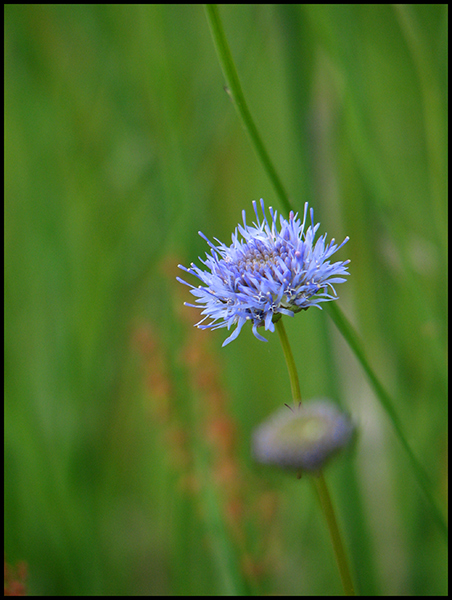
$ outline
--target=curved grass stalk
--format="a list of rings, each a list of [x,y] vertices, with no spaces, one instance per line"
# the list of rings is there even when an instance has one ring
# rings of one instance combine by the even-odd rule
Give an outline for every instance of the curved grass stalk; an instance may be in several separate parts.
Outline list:
[[[247,105],[241,86],[232,56],[227,42],[219,13],[218,6],[214,4],[205,4],[206,12],[217,52],[228,87],[227,90],[243,122],[244,127],[251,139],[252,145],[273,185],[283,205],[288,212],[292,209],[287,193],[267,152]]]
[[[205,5],[207,17],[212,34],[214,43],[227,84],[230,96],[242,120],[243,125],[251,140],[252,145],[258,156],[282,204],[287,211],[295,210],[281,181],[260,136],[245,100],[231,52],[226,38],[217,5]],[[395,409],[395,401],[385,389],[365,356],[363,345],[361,341],[346,317],[338,306],[330,306],[329,314],[352,350],[367,376],[372,387],[384,410],[388,416],[403,447],[408,455],[413,472],[428,502],[433,518],[447,540],[448,536],[448,528],[444,517],[437,504],[431,489],[432,485],[424,469],[415,455],[403,431],[400,420]]]

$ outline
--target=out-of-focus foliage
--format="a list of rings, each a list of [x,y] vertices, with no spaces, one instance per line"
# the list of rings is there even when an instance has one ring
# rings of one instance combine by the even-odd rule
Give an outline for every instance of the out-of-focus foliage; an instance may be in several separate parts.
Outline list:
[[[280,209],[227,95],[203,9],[196,5],[5,5],[5,552],[8,563],[28,563],[27,590],[34,595],[102,595],[339,594],[341,589],[327,533],[309,483],[252,463],[249,446],[252,429],[291,397],[289,382],[276,333],[264,345],[245,327],[237,340],[221,350],[227,331],[203,332],[191,327],[200,314],[182,304],[191,295],[175,280],[177,263],[189,264],[208,249],[196,231],[225,242],[254,198]],[[308,199],[329,238],[351,237],[340,258],[351,258],[349,282],[341,286],[339,303],[360,333],[373,366],[393,396],[411,444],[429,474],[433,491],[444,508],[447,483],[446,411],[447,257],[446,201],[447,5],[318,5],[237,5],[220,7],[226,31],[250,108],[294,204],[301,210]],[[304,397],[332,396],[353,415],[360,431],[353,452],[331,465],[327,473],[360,591],[363,595],[441,595],[447,593],[446,549],[389,422],[370,390],[358,364],[324,312],[313,309],[285,321],[297,363]]]

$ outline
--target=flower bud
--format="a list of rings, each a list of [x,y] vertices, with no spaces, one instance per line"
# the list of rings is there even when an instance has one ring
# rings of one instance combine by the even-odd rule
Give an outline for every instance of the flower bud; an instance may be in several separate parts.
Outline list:
[[[322,468],[328,459],[348,444],[353,436],[354,426],[349,417],[339,409],[337,405],[328,399],[319,399],[290,409],[286,407],[279,410],[253,431],[252,452],[257,461],[264,464],[273,464],[280,467],[302,471],[316,471]]]

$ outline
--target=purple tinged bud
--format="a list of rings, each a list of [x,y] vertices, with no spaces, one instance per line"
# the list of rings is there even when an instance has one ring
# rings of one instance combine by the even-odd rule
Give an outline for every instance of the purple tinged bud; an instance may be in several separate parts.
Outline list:
[[[277,411],[263,423],[254,430],[252,441],[252,449],[253,455],[257,462],[275,465],[283,468],[301,471],[319,471],[329,459],[350,443],[353,437],[354,426],[348,415],[341,411],[335,402],[325,399],[318,399],[288,410],[287,406]]]

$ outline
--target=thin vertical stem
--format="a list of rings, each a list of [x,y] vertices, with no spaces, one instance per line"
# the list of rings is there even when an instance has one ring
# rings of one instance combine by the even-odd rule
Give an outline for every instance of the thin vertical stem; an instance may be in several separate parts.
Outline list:
[[[331,498],[323,475],[320,471],[317,475],[311,478],[316,489],[329,531],[345,595],[350,596],[355,596],[354,588],[345,549],[336,518]],[[288,369],[294,403],[298,404],[301,400],[299,380],[294,359],[282,319],[280,318],[275,325],[278,332]]]
[[[299,380],[297,370],[286,332],[282,319],[280,318],[275,325],[279,335],[289,373],[289,377],[291,385],[292,397],[295,404],[297,404],[302,401]]]
[[[345,596],[355,596],[354,586],[349,567],[346,553],[336,518],[334,508],[322,471],[318,475],[312,478],[326,519],[331,538],[344,592]]]

